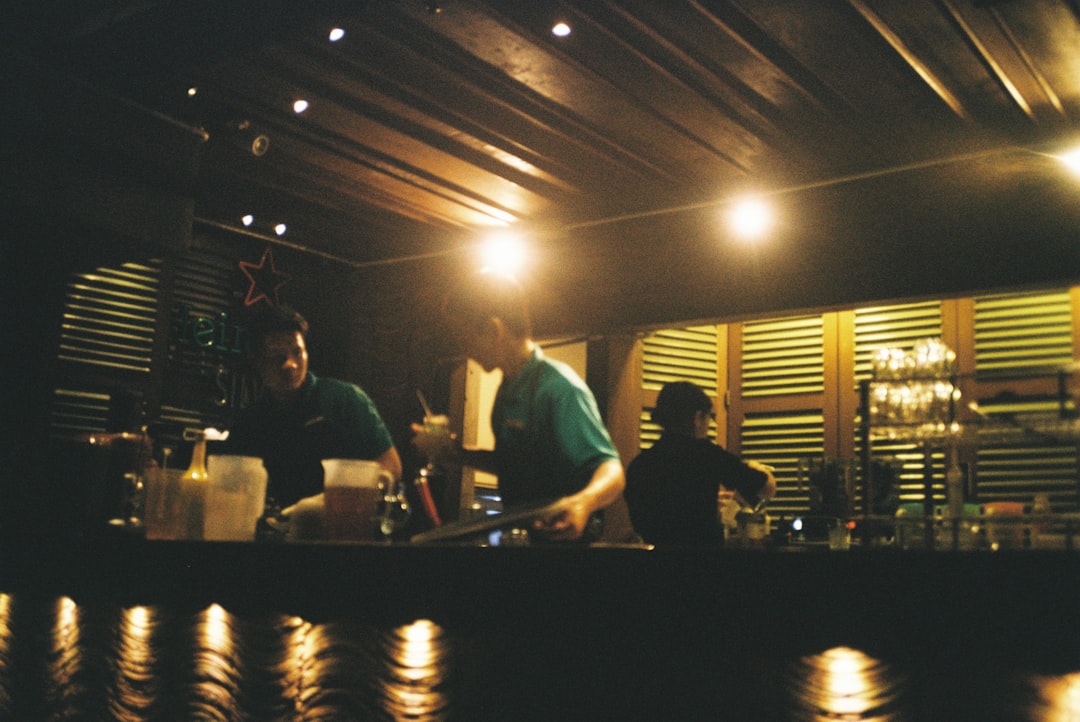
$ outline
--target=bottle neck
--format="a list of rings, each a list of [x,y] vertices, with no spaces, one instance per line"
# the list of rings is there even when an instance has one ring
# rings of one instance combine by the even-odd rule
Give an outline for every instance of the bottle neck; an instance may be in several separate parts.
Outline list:
[[[189,467],[189,471],[201,472],[205,473],[206,467],[206,459],[207,445],[205,437],[196,440],[193,450],[191,460]]]

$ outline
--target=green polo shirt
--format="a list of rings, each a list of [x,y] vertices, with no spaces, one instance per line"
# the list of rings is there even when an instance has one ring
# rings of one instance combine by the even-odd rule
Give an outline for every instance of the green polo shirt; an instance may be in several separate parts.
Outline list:
[[[392,439],[372,400],[362,389],[354,384],[330,378],[318,378],[309,372],[296,404],[284,408],[276,406],[265,396],[241,411],[232,427],[225,448],[227,452],[261,457],[268,472],[268,496],[283,507],[323,490],[322,459],[337,458],[377,459],[393,445]]]
[[[526,366],[513,379],[504,380],[497,392],[492,413],[492,427],[495,437],[495,459],[500,495],[507,506],[545,502],[578,492],[587,485],[595,469],[606,460],[619,460],[619,456],[602,421],[592,392],[568,365],[549,359],[537,348]]]

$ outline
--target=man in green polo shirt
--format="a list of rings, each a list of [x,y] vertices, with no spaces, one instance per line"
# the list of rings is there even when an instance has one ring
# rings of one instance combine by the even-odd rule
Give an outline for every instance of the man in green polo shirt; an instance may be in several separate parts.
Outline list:
[[[282,508],[323,491],[323,469],[320,461],[329,458],[351,458],[376,460],[398,480],[402,475],[402,463],[388,431],[370,397],[357,385],[326,377],[317,377],[308,370],[308,355],[305,340],[309,324],[297,311],[285,306],[275,306],[267,310],[247,326],[249,358],[263,384],[264,393],[256,402],[241,411],[231,428],[227,446],[228,452],[261,457],[268,472],[267,497]]]
[[[497,475],[499,491],[505,508],[552,502],[545,516],[534,523],[533,532],[546,539],[564,541],[586,538],[600,512],[620,497],[625,483],[622,463],[600,416],[593,393],[569,366],[546,357],[532,338],[531,321],[522,289],[513,279],[493,273],[481,273],[460,282],[447,301],[445,313],[466,354],[488,371],[501,368],[504,377],[495,397],[491,420],[495,439],[494,452],[464,451],[460,462]],[[423,427],[416,425],[416,445],[424,452]]]

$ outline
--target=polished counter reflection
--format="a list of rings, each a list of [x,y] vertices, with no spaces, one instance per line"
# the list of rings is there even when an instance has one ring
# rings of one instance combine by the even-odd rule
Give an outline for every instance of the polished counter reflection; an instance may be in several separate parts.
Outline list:
[[[534,648],[514,650],[515,634],[491,643],[480,629],[462,638],[427,618],[383,629],[351,621],[312,622],[289,615],[236,616],[218,604],[184,615],[151,606],[110,609],[83,608],[67,597],[49,600],[0,594],[0,720],[166,719],[233,720],[363,720],[540,719],[557,712],[560,719],[579,719],[585,706],[575,709],[573,697],[559,691],[564,671],[549,664],[562,659],[574,673],[587,669],[612,678],[573,681],[573,692],[593,690],[588,717],[598,720],[596,705],[613,704],[620,719],[651,719],[663,706],[663,695],[687,695],[674,679],[715,679],[716,686],[730,685],[735,706],[695,710],[683,699],[679,719],[764,719],[805,720],[922,720],[937,709],[951,718],[964,709],[1003,720],[1071,720],[1080,718],[1080,672],[1047,675],[1009,669],[1008,676],[964,683],[954,689],[948,670],[920,668],[910,660],[895,664],[843,645],[787,661],[764,655],[745,664],[745,676],[730,673],[744,665],[723,663],[724,670],[699,668],[711,658],[687,659],[684,669],[670,668],[677,655],[658,658],[656,670],[626,669],[617,652],[632,650],[632,641],[581,657],[568,641],[552,639],[545,650],[537,629],[525,635]],[[644,656],[639,652],[629,662],[639,667]],[[746,699],[756,696],[760,704],[747,706]],[[505,687],[491,696],[493,684]],[[634,717],[638,701],[642,716]]]

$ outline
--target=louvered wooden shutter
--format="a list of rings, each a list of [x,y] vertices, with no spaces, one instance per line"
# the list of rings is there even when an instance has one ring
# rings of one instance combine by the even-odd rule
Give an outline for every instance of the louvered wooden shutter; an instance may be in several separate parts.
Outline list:
[[[795,409],[789,411],[757,410],[761,404],[785,406],[785,396],[795,404],[795,399],[810,394],[820,395],[824,389],[824,325],[822,316],[814,315],[748,322],[741,325],[741,393],[744,415],[740,430],[740,456],[747,460],[756,460],[774,467],[779,492],[769,504],[772,511],[780,514],[805,512],[808,507],[808,493],[797,483],[800,460],[822,456],[824,452],[824,420],[821,408]]]
[[[233,307],[234,262],[205,253],[193,253],[166,263],[160,259],[125,263],[73,276],[68,286],[57,354],[62,380],[54,387],[50,418],[50,435],[62,437],[105,431],[112,397],[117,389],[142,394],[153,376],[162,379],[161,404],[155,419],[181,426],[202,427],[220,424],[225,411],[218,380],[219,370],[231,357],[220,349],[178,343],[174,333],[167,338],[158,332],[160,304],[169,303],[174,321],[180,313],[216,319]],[[154,346],[162,341],[170,344],[166,354]],[[165,370],[152,368],[164,358]],[[239,366],[239,353],[231,355]]]
[[[920,339],[940,338],[942,334],[942,314],[940,301],[934,301],[855,309],[855,374],[857,382],[872,378],[872,360],[875,353],[882,348],[897,348],[909,352]],[[926,465],[930,464],[932,497],[940,501],[944,499],[944,454],[939,448],[925,447],[912,439],[874,439],[873,444],[873,460],[892,467],[899,480],[898,494],[901,502],[923,501],[926,495]],[[862,492],[863,484],[859,482],[852,510],[861,512],[863,507]],[[861,441],[857,434],[855,445],[856,456],[861,456],[863,451]]]
[[[975,330],[976,374],[981,379],[1005,376],[1038,374],[1071,363],[1073,359],[1072,321],[1070,295],[1066,289],[1060,292],[985,296],[975,298]]]
[[[855,369],[857,382],[872,377],[872,357],[881,348],[899,348],[906,351],[911,349],[917,340],[942,336],[941,305],[939,301],[878,307],[855,309]]]
[[[769,505],[770,514],[791,515],[807,512],[809,506],[809,492],[799,481],[800,460],[823,457],[824,451],[824,418],[820,411],[797,411],[789,413],[748,413],[741,427],[741,457],[745,460],[756,460],[775,467],[774,475],[778,483],[778,492]]]
[[[60,365],[61,380],[54,390],[50,414],[50,435],[60,437],[105,431],[112,393],[118,386],[133,391],[147,380],[151,371],[158,311],[161,264],[157,259],[139,263],[132,262],[74,275],[68,283],[57,354]]]
[[[689,381],[695,383],[714,399],[718,394],[718,377],[717,328],[712,325],[655,331],[643,340],[643,369],[642,388],[653,393],[645,395],[651,400],[664,384],[673,381]],[[660,437],[661,428],[650,419],[652,405],[650,401],[643,406],[640,426],[641,448],[648,448]]]
[[[1009,500],[1030,504],[1035,494],[1046,493],[1055,512],[1077,510],[1078,481],[1077,442],[1074,423],[1062,423],[1060,401],[1055,394],[1055,370],[1073,362],[1072,309],[1068,291],[1050,292],[984,296],[975,299],[975,368],[978,381],[995,380],[994,391],[1004,388],[1006,392],[979,399],[979,409],[989,421],[979,426],[977,455],[978,492],[980,501]],[[1046,393],[1012,394],[1008,380],[1042,375],[1046,378]],[[1075,410],[1066,407],[1067,416]]]
[[[804,316],[746,323],[742,326],[742,395],[744,399],[759,397],[821,392],[824,388],[823,322],[821,316]]]
[[[58,358],[62,361],[92,367],[144,374],[149,374],[156,326],[160,261],[151,261],[145,264],[127,263],[115,268],[101,267],[90,273],[79,274],[69,283],[61,329],[61,338]]]

